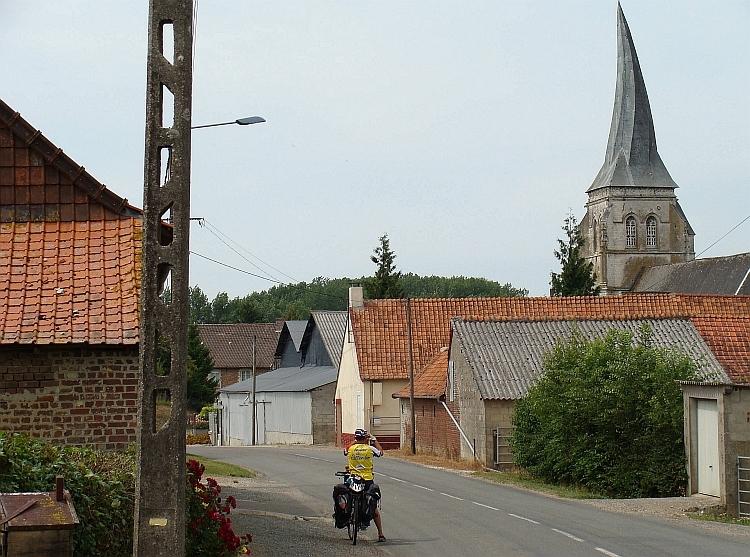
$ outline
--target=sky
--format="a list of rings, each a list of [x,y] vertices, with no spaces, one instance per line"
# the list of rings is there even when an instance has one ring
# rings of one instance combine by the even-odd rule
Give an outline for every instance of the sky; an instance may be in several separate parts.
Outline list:
[[[580,220],[585,212],[586,192],[604,161],[616,83],[616,2],[608,0],[382,1],[361,2],[200,0],[197,4],[193,85],[193,126],[258,115],[268,122],[249,126],[226,126],[193,131],[191,217],[206,219],[191,224],[190,282],[212,298],[221,291],[233,298],[283,283],[371,275],[377,267],[369,260],[380,236],[388,234],[398,270],[424,275],[482,277],[547,296],[551,271],[560,271],[553,253],[569,210]],[[648,91],[660,156],[679,187],[676,194],[696,234],[695,252],[710,257],[750,251],[750,219],[705,251],[750,214],[750,3],[746,0],[676,1],[622,0]],[[0,28],[3,36],[0,97],[92,175],[135,206],[142,207],[148,1],[144,0],[0,0]]]

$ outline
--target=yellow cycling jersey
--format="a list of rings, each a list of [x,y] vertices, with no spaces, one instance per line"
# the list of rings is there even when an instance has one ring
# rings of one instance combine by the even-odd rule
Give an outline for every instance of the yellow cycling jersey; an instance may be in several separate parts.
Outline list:
[[[380,457],[380,451],[376,448],[364,443],[356,443],[349,446],[345,452],[348,459],[349,470],[355,472],[365,480],[373,480],[373,457]]]

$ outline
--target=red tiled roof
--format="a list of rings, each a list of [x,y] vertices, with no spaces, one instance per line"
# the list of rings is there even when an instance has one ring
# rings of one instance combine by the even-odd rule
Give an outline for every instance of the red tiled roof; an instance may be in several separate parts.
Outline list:
[[[425,367],[414,379],[414,398],[439,398],[445,394],[449,355],[448,347],[444,347]],[[408,398],[411,396],[410,391],[410,386],[409,385],[392,395],[395,398]]]
[[[133,218],[122,218],[117,220],[70,222],[13,222],[0,224],[0,344],[51,344],[55,343],[138,344],[139,297],[141,254],[141,220]]]
[[[99,182],[0,99],[0,344],[51,344],[78,343],[101,344],[137,344],[139,340],[139,299],[141,256],[141,212]]]
[[[608,320],[678,318],[690,318],[732,380],[738,382],[750,382],[750,296],[711,296],[668,294],[640,294],[617,296],[553,298],[499,298],[421,299],[411,300],[413,357],[415,370],[423,368],[450,339],[450,318],[458,316],[468,319],[514,321],[597,319]],[[408,355],[406,317],[406,300],[367,300],[362,311],[350,310],[360,372],[362,380],[408,379]]]

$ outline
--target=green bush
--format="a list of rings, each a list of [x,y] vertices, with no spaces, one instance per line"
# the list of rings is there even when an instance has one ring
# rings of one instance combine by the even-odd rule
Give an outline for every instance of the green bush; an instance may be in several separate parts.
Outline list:
[[[124,557],[132,555],[133,544],[135,476],[135,451],[119,452],[105,452],[83,447],[63,447],[18,434],[6,434],[0,430],[0,492],[54,492],[56,475],[63,476],[80,522],[73,533],[74,555],[78,557]],[[249,553],[247,546],[251,539],[250,535],[239,537],[234,535],[228,515],[237,503],[231,495],[222,505],[221,488],[212,478],[201,482],[204,467],[192,459],[187,466],[186,487],[186,556],[191,557],[202,555],[220,556]]]
[[[603,339],[587,341],[576,330],[570,338],[559,341],[545,360],[545,374],[516,405],[513,419],[514,431],[509,442],[517,465],[526,469],[535,477],[552,483],[582,486],[596,493],[617,497],[647,497],[681,495],[687,482],[683,436],[683,405],[678,380],[694,380],[698,378],[696,364],[688,357],[673,350],[656,349],[651,346],[651,330],[645,327],[636,343],[631,332],[610,330]]]
[[[64,476],[66,487],[70,492],[80,523],[76,528],[74,536],[74,555],[79,556],[97,556],[118,557],[132,554],[135,467],[133,454],[95,451],[91,449],[78,447],[61,447],[21,435],[6,434],[0,431],[0,492],[16,492],[55,491],[55,476]]]

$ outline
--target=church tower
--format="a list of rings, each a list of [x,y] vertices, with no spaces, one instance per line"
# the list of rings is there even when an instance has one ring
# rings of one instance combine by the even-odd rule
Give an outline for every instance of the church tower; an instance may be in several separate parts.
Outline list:
[[[584,258],[592,263],[603,294],[619,294],[630,289],[643,268],[657,265],[686,262],[694,259],[694,234],[674,194],[677,187],[658,154],[652,117],[644,81],[630,32],[621,7],[618,2],[617,79],[613,114],[604,164],[587,192],[586,214],[579,225],[585,242],[582,252]]]

